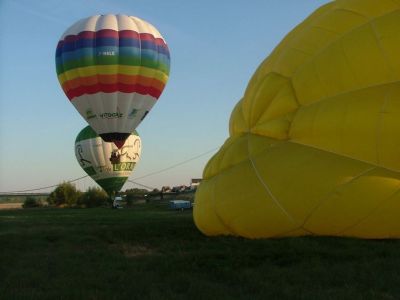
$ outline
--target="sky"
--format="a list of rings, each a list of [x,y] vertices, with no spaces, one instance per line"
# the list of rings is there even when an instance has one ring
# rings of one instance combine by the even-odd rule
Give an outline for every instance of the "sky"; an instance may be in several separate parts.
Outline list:
[[[211,0],[195,1],[173,0],[43,0],[39,1],[23,0],[0,0],[0,192],[20,191],[53,185],[86,175],[76,160],[74,150],[75,137],[87,124],[66,97],[58,82],[55,67],[55,49],[58,41],[66,29],[80,19],[99,14],[123,14],[136,16],[153,24],[160,32],[168,44],[171,56],[171,67],[169,80],[163,93],[144,121],[137,128],[142,140],[142,155],[129,180],[157,189],[163,186],[189,185],[191,178],[201,178],[205,164],[228,137],[229,118],[234,105],[240,100],[252,75],[260,64],[283,38],[288,33],[318,7],[330,1],[316,0]],[[75,182],[77,188],[84,190],[96,184],[90,177]],[[121,190],[141,186],[127,182]]]

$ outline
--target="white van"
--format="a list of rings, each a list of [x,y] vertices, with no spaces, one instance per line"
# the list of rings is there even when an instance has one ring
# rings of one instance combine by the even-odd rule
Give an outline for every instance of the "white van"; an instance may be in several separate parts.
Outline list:
[[[121,204],[122,198],[123,197],[117,196],[114,199],[113,204],[113,208],[123,208]]]

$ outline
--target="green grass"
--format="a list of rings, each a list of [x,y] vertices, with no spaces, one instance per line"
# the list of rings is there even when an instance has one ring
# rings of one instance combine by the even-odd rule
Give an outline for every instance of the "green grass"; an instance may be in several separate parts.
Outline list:
[[[0,204],[13,203],[22,203],[25,201],[27,197],[25,196],[20,196],[16,195],[12,196],[6,196],[0,195]],[[47,197],[43,196],[30,196],[38,200],[45,201]]]
[[[209,238],[202,235],[194,226],[191,211],[169,211],[165,203],[138,205],[130,209],[37,209],[0,211],[0,299],[230,299],[400,299],[400,241],[394,240],[383,241],[312,237],[265,240],[248,240],[230,237]]]
[[[10,197],[0,196],[0,204],[5,203],[3,204],[10,203],[23,203],[25,201],[25,197]]]

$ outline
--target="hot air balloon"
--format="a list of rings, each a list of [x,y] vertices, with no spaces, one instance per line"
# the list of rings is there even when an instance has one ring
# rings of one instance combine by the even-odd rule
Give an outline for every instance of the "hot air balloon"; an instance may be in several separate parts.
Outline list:
[[[78,21],[65,31],[58,43],[56,53],[56,68],[59,81],[66,95],[81,115],[104,141],[113,142],[120,148],[133,131],[146,116],[162,93],[169,76],[170,57],[166,42],[154,26],[136,17],[123,15],[97,15]]]
[[[127,139],[124,146],[119,149],[112,143],[104,142],[90,126],[86,126],[78,135],[75,142],[75,153],[77,161],[87,174],[94,180],[111,196],[120,190],[130,175],[136,164],[139,161],[141,153],[141,139],[135,130]]]
[[[251,79],[243,97],[233,110],[230,121],[230,137],[206,166],[195,198],[194,217],[197,227],[207,235],[235,235],[251,238],[262,238],[307,235],[322,235],[367,238],[400,238],[400,55],[400,25],[400,2],[385,0],[380,1],[338,0],[322,6],[289,33],[259,67]]]

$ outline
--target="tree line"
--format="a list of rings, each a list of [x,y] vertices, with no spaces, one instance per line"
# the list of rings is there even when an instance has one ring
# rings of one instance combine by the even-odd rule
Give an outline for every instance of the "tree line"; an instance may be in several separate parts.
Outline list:
[[[110,207],[113,201],[104,190],[98,187],[91,187],[85,192],[78,190],[74,184],[67,182],[63,182],[56,187],[45,200],[35,197],[28,196],[25,200],[23,206],[25,208],[29,208],[45,206],[66,207],[77,207],[88,208],[105,206],[103,207]],[[143,200],[147,202],[157,200],[165,200],[176,199],[189,200],[193,201],[194,196],[194,192],[177,192],[173,194],[164,192],[163,190],[155,189],[151,191],[146,189],[131,188],[117,194],[124,197],[124,205],[128,207],[132,206],[137,201]]]
[[[46,205],[60,207],[93,207],[104,206],[109,205],[110,201],[111,201],[106,193],[100,188],[94,187],[90,187],[87,191],[83,192],[77,189],[72,183],[65,182],[58,185],[50,194],[45,201],[43,201],[34,197],[27,197],[23,205],[24,208],[36,207],[40,207]]]
[[[27,197],[24,202],[23,207],[26,208],[39,207],[47,205],[49,206],[64,207],[88,207],[88,208],[104,206],[112,206],[112,200],[103,189],[96,187],[90,187],[87,191],[83,192],[77,189],[75,185],[65,182],[58,185],[50,194],[45,201],[42,200],[35,197]],[[145,189],[141,189],[133,188],[119,194],[126,196],[125,197],[126,206],[131,206],[136,200],[150,198],[154,195],[158,195],[160,191],[156,189],[153,191],[149,191]]]

